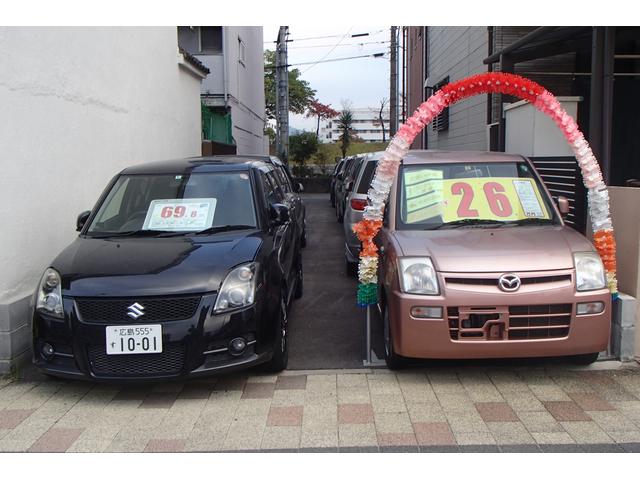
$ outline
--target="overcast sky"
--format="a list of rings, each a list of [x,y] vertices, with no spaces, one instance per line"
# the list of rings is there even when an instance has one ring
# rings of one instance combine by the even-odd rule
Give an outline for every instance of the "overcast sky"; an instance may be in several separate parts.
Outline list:
[[[302,72],[301,78],[309,82],[320,102],[330,105],[339,111],[346,100],[353,108],[378,106],[381,99],[389,97],[389,76],[390,72],[389,57],[389,26],[370,26],[338,27],[325,24],[321,26],[303,26],[289,25],[289,63]],[[292,127],[315,131],[315,121],[299,115],[291,115],[290,122]],[[264,26],[264,34],[265,48],[274,49],[279,26]],[[320,63],[313,65],[295,65],[301,63],[372,54],[385,53],[385,58],[362,58],[333,62]],[[369,32],[369,35],[354,38],[350,36]],[[328,37],[305,40],[311,37]]]

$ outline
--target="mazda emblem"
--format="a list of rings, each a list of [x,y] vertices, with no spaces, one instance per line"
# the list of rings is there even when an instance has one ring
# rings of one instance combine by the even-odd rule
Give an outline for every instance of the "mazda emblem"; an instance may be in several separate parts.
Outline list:
[[[145,307],[136,302],[136,303],[133,304],[127,307],[128,312],[127,315],[133,319],[137,319],[145,314],[144,311]]]
[[[507,292],[512,292],[516,291],[520,288],[521,284],[521,280],[517,275],[510,273],[506,273],[501,276],[498,281],[498,285],[501,290]]]

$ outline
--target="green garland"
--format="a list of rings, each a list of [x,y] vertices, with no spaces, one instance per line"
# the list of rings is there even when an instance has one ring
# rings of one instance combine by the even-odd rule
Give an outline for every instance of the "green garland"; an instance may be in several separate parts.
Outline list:
[[[365,284],[359,284],[357,294],[357,302],[359,306],[364,307],[369,305],[373,305],[377,303],[377,283],[367,283]]]

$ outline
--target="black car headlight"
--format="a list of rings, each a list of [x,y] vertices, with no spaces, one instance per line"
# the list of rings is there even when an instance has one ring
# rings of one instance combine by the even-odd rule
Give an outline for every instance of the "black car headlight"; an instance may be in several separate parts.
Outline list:
[[[218,314],[226,311],[249,306],[253,304],[255,299],[258,263],[248,263],[237,267],[230,271],[223,282],[216,300],[214,308],[214,313]]]
[[[59,273],[53,268],[47,268],[44,273],[41,280],[37,291],[36,306],[36,310],[51,316],[63,319],[64,315],[61,290],[61,278]]]

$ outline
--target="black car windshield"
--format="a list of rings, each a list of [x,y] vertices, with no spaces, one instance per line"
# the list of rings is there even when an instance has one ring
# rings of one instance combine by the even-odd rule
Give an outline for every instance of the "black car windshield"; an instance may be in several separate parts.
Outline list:
[[[251,182],[248,172],[223,172],[217,173],[172,174],[152,175],[120,175],[113,185],[98,210],[86,233],[88,236],[165,235],[194,234],[200,232],[212,232],[233,230],[239,228],[255,228],[257,224]]]
[[[560,224],[559,220],[555,214],[548,196],[531,167],[526,162],[506,162],[484,163],[459,163],[406,165],[400,170],[398,195],[398,229],[423,230],[455,228],[490,228],[506,226]]]

